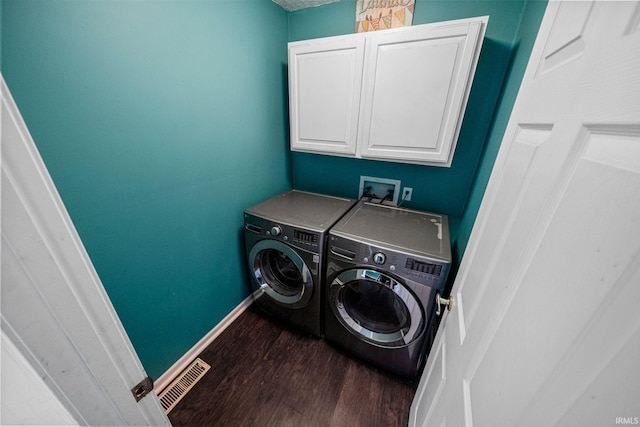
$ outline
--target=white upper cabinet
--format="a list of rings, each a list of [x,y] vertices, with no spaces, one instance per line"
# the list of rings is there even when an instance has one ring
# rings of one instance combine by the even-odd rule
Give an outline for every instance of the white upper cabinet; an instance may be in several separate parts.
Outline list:
[[[367,33],[289,43],[289,51],[291,150],[382,160],[450,167],[488,19],[488,16]]]
[[[365,38],[346,36],[325,38],[294,43],[289,43],[289,82],[291,150],[350,156],[356,156],[356,143],[361,93]]]

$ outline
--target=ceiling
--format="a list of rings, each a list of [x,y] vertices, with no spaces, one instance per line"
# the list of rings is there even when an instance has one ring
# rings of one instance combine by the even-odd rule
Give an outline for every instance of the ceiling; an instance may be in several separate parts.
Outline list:
[[[290,12],[306,8],[319,6],[339,1],[341,0],[272,0],[276,3],[282,7],[286,10]]]

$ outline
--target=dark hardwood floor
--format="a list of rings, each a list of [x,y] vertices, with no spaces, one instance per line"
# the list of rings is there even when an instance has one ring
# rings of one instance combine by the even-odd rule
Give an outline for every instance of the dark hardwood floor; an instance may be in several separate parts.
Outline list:
[[[236,426],[285,427],[344,426],[389,427],[405,425],[418,380],[407,380],[365,365],[322,340],[297,333],[265,316],[253,306],[248,309],[213,342],[199,357],[212,367],[170,413],[169,417],[174,426]]]

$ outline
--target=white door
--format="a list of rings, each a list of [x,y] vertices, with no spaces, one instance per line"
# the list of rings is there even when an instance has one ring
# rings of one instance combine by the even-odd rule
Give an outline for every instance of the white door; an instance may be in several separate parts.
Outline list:
[[[548,6],[472,235],[452,291],[453,307],[443,319],[411,409],[410,426],[602,426],[639,423],[640,411],[640,159],[640,2],[550,2]]]
[[[0,423],[17,424],[32,422],[40,417],[41,424],[50,424],[52,419],[42,405],[52,408],[60,415],[62,407],[80,425],[170,425],[156,395],[152,392],[137,402],[131,390],[141,392],[137,385],[146,375],[80,240],[4,81],[0,76],[2,109],[1,126],[1,220],[2,224],[1,269],[1,309],[3,341],[8,340],[43,381],[52,393],[38,393],[38,399],[49,396],[58,400],[42,403],[41,414],[20,413],[15,394],[26,387],[15,388],[15,376],[2,376],[2,403],[12,401],[11,411],[3,411]],[[21,409],[28,410],[34,402],[25,402]],[[26,380],[34,382],[33,375]]]

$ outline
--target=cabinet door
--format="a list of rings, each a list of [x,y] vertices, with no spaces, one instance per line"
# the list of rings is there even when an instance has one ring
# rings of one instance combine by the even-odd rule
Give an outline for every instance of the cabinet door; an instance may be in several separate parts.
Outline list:
[[[487,17],[414,27],[409,31],[389,31],[369,34],[366,59],[358,145],[359,157],[383,159],[395,161],[450,166],[479,52]]]
[[[324,153],[347,156],[355,156],[360,96],[362,83],[362,71],[364,52],[364,37],[357,35],[334,37],[309,41],[289,43],[289,81],[291,150]]]

